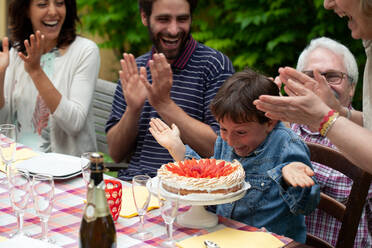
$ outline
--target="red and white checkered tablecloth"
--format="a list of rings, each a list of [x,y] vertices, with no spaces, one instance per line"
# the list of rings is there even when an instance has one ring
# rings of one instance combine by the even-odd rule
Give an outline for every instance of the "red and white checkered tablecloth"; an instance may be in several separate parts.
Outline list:
[[[55,180],[55,197],[53,211],[49,221],[49,237],[56,241],[56,245],[63,247],[78,247],[79,230],[83,212],[84,204],[84,200],[86,197],[86,188],[83,180],[81,176],[66,180]],[[140,226],[138,217],[128,218],[119,218],[116,224],[118,247],[129,247],[133,248],[142,247],[159,247],[162,242],[167,238],[164,221],[160,215],[159,209],[150,210],[146,215],[145,224],[146,229],[153,233],[154,237],[144,242],[133,238],[130,235],[136,232]],[[208,229],[194,229],[182,227],[175,224],[174,231],[174,239],[179,241],[192,236],[204,234],[226,227],[250,231],[257,231],[258,229],[230,219],[219,217],[219,224],[215,227]],[[0,184],[0,236],[7,237],[17,229],[16,218],[10,204],[8,192],[5,186]],[[24,231],[30,234],[32,238],[37,238],[41,237],[41,231],[40,220],[36,215],[31,201],[24,217]],[[276,236],[286,244],[293,240],[280,236]],[[127,182],[122,182],[124,188],[131,185]],[[180,211],[186,211],[189,207],[185,206]]]

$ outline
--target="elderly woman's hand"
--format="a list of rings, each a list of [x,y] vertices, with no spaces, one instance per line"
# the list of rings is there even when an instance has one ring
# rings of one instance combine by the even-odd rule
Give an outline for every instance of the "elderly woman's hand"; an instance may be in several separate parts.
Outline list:
[[[281,89],[283,83],[282,82],[280,78],[280,76],[276,76],[274,80],[273,78],[273,82],[278,86],[279,90]]]
[[[298,71],[290,67],[279,68],[280,80],[286,84],[289,78],[297,82],[301,83],[307,88],[314,92],[318,96],[322,99],[323,102],[327,104],[330,108],[340,112],[342,108],[342,106],[329,86],[325,77],[320,74],[316,69],[314,72],[314,79],[301,72]]]
[[[296,123],[308,125],[313,131],[318,130],[321,122],[330,109],[320,98],[302,84],[291,79],[288,79],[285,88],[285,90],[289,96],[285,97],[264,95],[260,96],[259,99],[254,101],[254,103],[259,110],[266,112],[266,116],[272,119],[276,119],[293,123]]]

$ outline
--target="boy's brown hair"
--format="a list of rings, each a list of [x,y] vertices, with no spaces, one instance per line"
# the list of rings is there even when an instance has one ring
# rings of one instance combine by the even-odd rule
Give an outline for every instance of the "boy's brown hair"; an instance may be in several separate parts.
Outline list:
[[[221,87],[212,101],[210,107],[212,113],[218,122],[226,118],[230,118],[233,122],[238,123],[257,121],[262,124],[270,120],[265,115],[265,113],[257,109],[253,103],[254,100],[258,99],[260,95],[270,95],[279,96],[279,90],[276,84],[271,79],[248,68],[244,70],[236,73],[229,77]]]

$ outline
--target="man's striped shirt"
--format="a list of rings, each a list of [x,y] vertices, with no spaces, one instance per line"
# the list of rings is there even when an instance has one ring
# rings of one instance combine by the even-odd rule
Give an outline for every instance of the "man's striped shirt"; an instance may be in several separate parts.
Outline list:
[[[220,127],[210,112],[209,105],[218,90],[227,78],[233,74],[234,70],[231,62],[227,56],[215,50],[195,41],[191,36],[182,53],[178,59],[172,63],[173,81],[171,92],[171,99],[190,116],[211,126],[215,132]],[[146,99],[140,118],[135,150],[130,160],[130,165],[128,169],[119,171],[118,177],[123,180],[130,180],[134,175],[143,174],[147,174],[155,177],[157,169],[163,164],[173,160],[168,151],[158,144],[149,131],[149,122],[151,118],[161,118]],[[119,121],[124,113],[127,106],[122,91],[122,87],[119,80],[116,90],[112,106],[112,112],[106,124],[106,132]],[[143,66],[147,68],[147,79],[151,84],[152,81],[148,63],[154,52],[154,48],[153,50],[137,58],[136,61],[138,67]]]

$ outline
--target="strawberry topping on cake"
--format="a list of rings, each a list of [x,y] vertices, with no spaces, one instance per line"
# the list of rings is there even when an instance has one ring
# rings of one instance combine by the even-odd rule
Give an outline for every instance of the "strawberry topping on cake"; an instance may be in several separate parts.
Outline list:
[[[221,161],[218,163],[216,163],[216,159],[211,159],[197,160],[193,159],[191,160],[187,160],[178,162],[178,165],[174,164],[175,163],[170,163],[165,166],[168,170],[180,176],[190,177],[197,178],[219,178],[223,176],[227,176],[237,169],[237,166],[234,167],[229,164],[225,165],[226,161]]]

